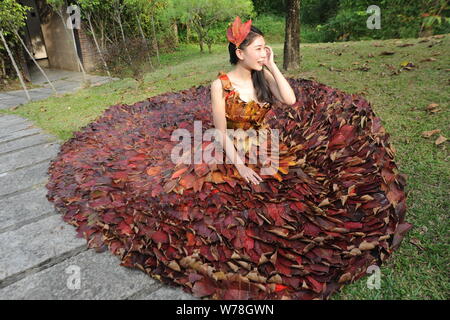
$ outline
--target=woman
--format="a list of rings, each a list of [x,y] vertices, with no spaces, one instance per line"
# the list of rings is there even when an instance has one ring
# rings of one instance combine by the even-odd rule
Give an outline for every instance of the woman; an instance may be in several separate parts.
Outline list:
[[[245,165],[243,161],[236,153],[234,147],[227,147],[234,145],[225,133],[227,128],[226,105],[228,101],[225,98],[223,80],[228,81],[227,85],[232,84],[235,93],[244,105],[252,102],[258,104],[263,101],[270,104],[274,102],[274,97],[281,102],[288,105],[292,105],[297,101],[294,92],[274,62],[273,51],[269,46],[266,46],[263,34],[258,28],[251,26],[250,30],[245,30],[245,26],[251,24],[251,19],[243,26],[238,16],[234,23],[232,30],[239,30],[239,26],[246,35],[241,38],[245,39],[240,43],[233,35],[229,33],[229,43],[230,63],[237,66],[227,74],[220,73],[223,79],[217,79],[211,83],[211,97],[214,125],[222,134],[222,137],[226,137],[224,142],[226,155],[232,160],[238,170],[240,175],[248,182],[255,184],[259,184],[262,179],[254,170]],[[228,124],[230,127],[230,120]]]

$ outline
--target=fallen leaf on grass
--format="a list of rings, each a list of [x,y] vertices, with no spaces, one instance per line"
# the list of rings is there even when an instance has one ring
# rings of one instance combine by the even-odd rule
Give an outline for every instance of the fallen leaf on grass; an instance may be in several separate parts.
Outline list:
[[[442,131],[439,129],[434,129],[436,130],[426,131],[422,132],[422,137],[427,138],[428,138],[437,133],[439,133]]]
[[[425,59],[424,59],[419,62],[432,62],[437,61],[437,59],[430,57]]]
[[[433,103],[429,104],[426,108],[426,112],[427,111],[430,113],[435,113],[441,111],[441,110],[442,109],[438,108],[439,104]]]
[[[391,51],[384,51],[379,54],[381,55],[392,55],[396,53],[392,51]]]
[[[404,44],[400,44],[396,46],[398,47],[403,47],[414,46],[414,44],[410,43],[406,43]]]
[[[370,67],[366,64],[363,65],[354,69],[355,70],[363,71],[366,72],[370,70]]]
[[[447,141],[447,138],[441,135],[436,139],[435,144],[436,145],[442,144],[443,142]]]
[[[402,69],[411,70],[416,67],[412,62],[405,61],[400,64],[401,68]]]
[[[412,238],[410,241],[410,243],[414,245],[420,249],[420,250],[424,251],[426,250],[421,244],[420,240],[416,238]]]
[[[342,72],[342,70],[334,68],[335,67],[330,67],[328,68],[330,72],[331,71]]]

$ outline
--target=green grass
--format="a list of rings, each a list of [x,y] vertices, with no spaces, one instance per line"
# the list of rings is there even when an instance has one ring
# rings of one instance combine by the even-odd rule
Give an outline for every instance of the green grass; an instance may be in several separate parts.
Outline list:
[[[438,145],[433,144],[438,135],[426,139],[421,136],[422,131],[441,129],[441,134],[450,139],[449,116],[449,65],[448,48],[450,44],[450,37],[448,33],[442,41],[435,39],[420,44],[418,39],[302,44],[301,49],[302,60],[300,69],[282,73],[289,77],[313,79],[346,92],[363,94],[371,103],[376,114],[381,117],[383,125],[390,134],[390,140],[397,151],[396,162],[400,171],[408,176],[407,183],[408,201],[407,221],[413,223],[414,227],[405,238],[400,248],[381,268],[381,289],[367,289],[367,276],[352,284],[345,286],[340,293],[333,295],[332,299],[449,299],[448,253],[449,249],[448,233],[449,193],[450,172],[449,167],[448,141]],[[175,52],[161,56],[162,66],[154,72],[146,74],[142,85],[131,79],[124,79],[97,87],[93,87],[59,97],[54,97],[22,106],[13,111],[7,110],[3,112],[16,114],[30,119],[38,126],[64,140],[70,138],[72,133],[101,115],[103,110],[114,104],[123,103],[130,104],[167,91],[177,91],[202,84],[208,86],[220,70],[231,70],[225,45],[214,45],[212,54],[199,52],[198,46],[184,45]],[[399,69],[403,60],[414,63],[416,68],[392,76],[387,64]],[[274,48],[276,65],[282,68],[283,47],[281,43],[266,42]],[[437,103],[442,111],[432,114],[424,110],[430,103]],[[366,72],[355,70],[354,62],[366,63],[370,70]],[[395,51],[394,56],[379,55],[383,51]],[[398,47],[399,42],[415,44],[408,47]],[[430,56],[437,60],[430,62],[420,62]],[[423,249],[417,247],[411,241],[418,242]],[[383,47],[373,46],[377,43]]]

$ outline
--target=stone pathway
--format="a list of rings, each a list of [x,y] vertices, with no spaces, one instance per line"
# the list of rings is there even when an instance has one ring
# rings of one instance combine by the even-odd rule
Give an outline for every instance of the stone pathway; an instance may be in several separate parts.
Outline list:
[[[76,238],[75,227],[65,223],[46,198],[47,169],[51,159],[57,155],[61,143],[55,137],[45,134],[26,119],[11,115],[0,115],[0,294],[0,300],[17,299],[106,299],[110,300],[125,299],[163,299],[198,300],[193,296],[186,293],[179,288],[173,288],[155,280],[140,270],[120,266],[120,258],[107,251],[99,254],[92,249],[88,249],[85,239]]]
[[[83,73],[70,71],[44,68],[44,70],[57,91],[58,94],[62,94],[75,91],[83,87]],[[28,89],[29,95],[33,101],[44,99],[54,94],[54,93],[50,85],[42,74],[36,68],[31,75],[31,80],[33,84],[43,86],[39,88]],[[20,105],[28,102],[25,92],[22,90],[15,90],[17,91],[0,92],[0,109],[5,109]],[[88,75],[85,77],[91,84],[93,86],[100,85],[114,80],[118,80],[118,78],[110,78],[102,76]]]

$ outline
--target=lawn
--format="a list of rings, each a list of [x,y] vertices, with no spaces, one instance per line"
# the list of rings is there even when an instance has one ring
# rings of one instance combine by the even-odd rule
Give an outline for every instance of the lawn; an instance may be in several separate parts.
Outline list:
[[[313,79],[346,92],[363,94],[370,102],[376,114],[381,117],[383,125],[390,134],[391,142],[397,151],[396,162],[401,172],[407,175],[408,210],[406,220],[414,224],[414,228],[406,236],[400,248],[381,268],[381,289],[371,289],[367,287],[367,277],[343,288],[333,299],[449,299],[448,252],[449,246],[448,225],[450,178],[448,140],[438,144],[434,143],[439,136],[450,138],[449,114],[450,58],[448,52],[450,45],[450,33],[441,38],[413,39],[327,43],[308,43],[301,46],[301,69],[284,72],[287,77]],[[70,138],[73,132],[92,121],[111,105],[122,103],[130,104],[167,91],[176,91],[200,85],[209,85],[216,77],[219,70],[231,70],[225,45],[214,45],[212,54],[200,53],[196,45],[184,45],[175,52],[161,56],[162,66],[154,72],[146,74],[141,84],[132,79],[124,79],[97,87],[86,88],[75,93],[27,104],[14,110],[4,110],[0,112],[16,114],[30,119],[38,126],[64,140]],[[282,67],[283,43],[267,43],[274,49],[277,66]],[[442,130],[428,138],[422,136],[423,131]],[[400,70],[402,64],[412,63],[408,69]],[[433,103],[439,106],[426,108]]]

